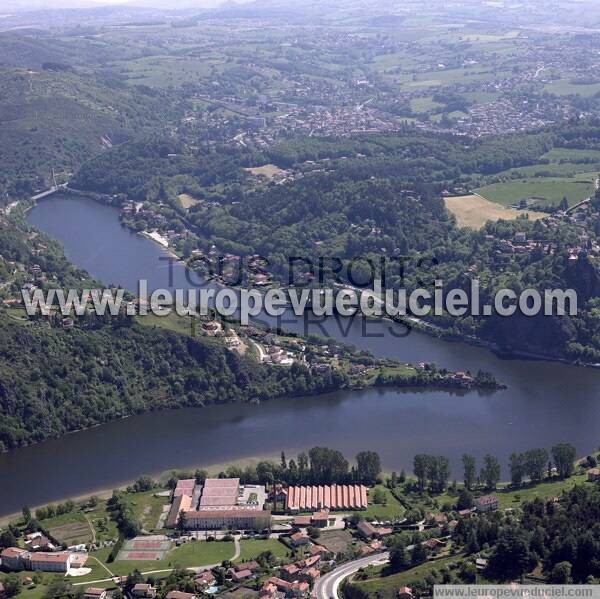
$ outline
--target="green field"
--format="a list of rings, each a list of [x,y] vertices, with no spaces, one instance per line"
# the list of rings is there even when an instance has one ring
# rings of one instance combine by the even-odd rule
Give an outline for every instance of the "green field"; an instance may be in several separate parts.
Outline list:
[[[500,177],[512,177],[516,176],[520,178],[546,179],[553,178],[573,179],[580,175],[595,177],[600,169],[600,163],[553,162],[548,164],[539,164],[521,167],[517,167],[502,172],[497,175]]]
[[[513,489],[506,487],[498,489],[495,493],[499,500],[499,504],[501,508],[512,508],[520,506],[523,502],[535,500],[535,498],[548,499],[558,496],[561,492],[570,490],[573,486],[578,485],[585,484],[587,477],[585,474],[580,474],[571,476],[565,480],[557,480],[550,482],[543,482],[536,485],[525,485],[518,489]]]
[[[600,163],[600,150],[584,149],[558,148],[554,148],[540,157],[543,159],[547,159],[553,162],[566,162],[577,163],[583,161],[594,161]]]
[[[593,96],[600,92],[600,83],[583,84],[571,82],[565,79],[561,79],[550,83],[544,87],[544,91],[553,94],[561,96],[574,95],[579,95],[588,98]]]
[[[234,554],[234,543],[230,541],[190,541],[170,551],[165,559],[153,561],[141,561],[119,560],[107,564],[107,559],[111,549],[104,549],[90,553],[90,558],[86,566],[92,569],[91,573],[83,577],[72,578],[73,583],[88,583],[92,581],[108,578],[109,574],[106,569],[110,570],[111,574],[117,576],[127,575],[135,569],[139,570],[143,573],[162,571],[166,573],[172,569],[212,565],[231,559]]]
[[[543,177],[518,179],[497,183],[493,183],[473,190],[485,198],[506,206],[518,203],[522,198],[537,197],[544,198],[544,204],[557,204],[566,196],[570,206],[591,196],[594,191],[594,184],[597,172],[587,172],[578,174],[570,178],[562,177]]]
[[[191,330],[191,322],[190,318],[177,315],[174,311],[172,313],[164,316],[160,316],[150,313],[144,316],[137,316],[136,319],[141,325],[154,327],[156,326],[167,329],[177,333],[189,335]]]
[[[424,113],[437,110],[443,108],[444,105],[433,100],[432,96],[427,96],[423,97],[418,97],[411,99],[410,103],[411,109],[414,113]]]
[[[242,562],[252,560],[259,556],[262,553],[268,551],[272,552],[277,558],[283,558],[287,556],[289,552],[289,549],[277,539],[255,540],[251,539],[241,540],[241,551],[240,556],[237,561]]]
[[[54,517],[41,520],[42,526],[55,538],[60,542],[69,545],[114,539],[118,538],[117,526],[106,507],[106,501],[99,501],[97,506],[92,509],[88,508],[76,507],[73,511]],[[155,494],[162,489],[154,489],[148,492],[128,494],[134,513],[141,523],[144,530],[151,531],[155,529],[163,506],[168,503],[168,497],[155,497]]]
[[[131,494],[131,504],[135,514],[142,524],[143,529],[150,531],[155,529],[163,507],[169,503],[169,497],[156,497],[156,490],[152,490],[147,492]]]
[[[43,526],[56,540],[64,544],[69,545],[92,542],[96,532],[92,525],[81,511],[73,511],[73,512],[46,519],[42,521]]]
[[[396,518],[400,518],[404,516],[405,510],[404,506],[394,497],[389,489],[382,485],[378,485],[369,491],[369,500],[367,510],[360,512],[360,515],[369,519],[381,519],[386,520]],[[381,504],[372,503],[373,494],[375,489],[381,489],[385,494],[385,503]]]

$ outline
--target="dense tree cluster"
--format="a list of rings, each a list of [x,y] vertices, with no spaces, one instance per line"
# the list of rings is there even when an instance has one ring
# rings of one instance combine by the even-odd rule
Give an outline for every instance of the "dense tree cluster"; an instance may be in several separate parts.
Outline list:
[[[41,325],[28,327],[0,318],[0,414],[0,448],[9,449],[145,411],[182,407],[194,407],[220,403],[271,399],[276,397],[304,395],[336,389],[343,383],[343,375],[333,372],[315,373],[298,363],[287,369],[262,365],[199,339],[179,335],[163,329],[136,325],[125,327],[107,326],[97,330],[76,329],[69,331],[50,329]]]
[[[489,222],[482,230],[457,229],[439,194],[446,188],[470,188],[479,177],[545,161],[544,153],[553,148],[596,148],[594,134],[597,123],[563,124],[538,133],[524,133],[469,141],[449,135],[427,134],[409,128],[394,135],[358,135],[346,138],[299,138],[282,141],[263,153],[241,148],[200,149],[194,155],[173,141],[157,139],[127,144],[86,163],[74,179],[74,185],[122,196],[112,201],[149,200],[161,218],[157,220],[142,211],[126,222],[134,228],[164,227],[179,231],[186,227],[193,233],[178,248],[186,258],[196,248],[249,256],[257,253],[268,258],[270,272],[285,282],[289,281],[289,259],[296,255],[316,264],[320,256],[342,261],[341,273],[327,265],[323,273],[325,281],[364,282],[373,274],[366,261],[377,263],[382,256],[394,259],[405,256],[403,269],[388,260],[387,287],[412,289],[427,286],[436,278],[443,281],[443,291],[461,289],[468,293],[474,271],[482,282],[479,304],[492,304],[496,290],[508,287],[518,294],[525,289],[574,288],[580,302],[578,316],[528,318],[518,313],[511,318],[437,315],[428,317],[448,334],[478,335],[508,352],[524,351],[589,361],[600,361],[599,277],[593,263],[583,254],[578,261],[570,259],[569,247],[580,243],[577,225],[565,223],[556,229],[524,218],[513,221]],[[243,171],[244,167],[267,162],[294,169],[295,175],[283,185],[259,185]],[[498,243],[513,241],[518,232],[553,249],[516,253],[507,261],[498,252]],[[184,211],[176,197],[184,191],[202,201]],[[424,269],[419,258],[435,258],[440,264]],[[318,169],[305,161],[323,160]],[[600,231],[600,205],[594,214]]]
[[[313,447],[307,452],[302,452],[294,458],[288,460],[282,451],[280,463],[267,460],[260,461],[256,466],[250,465],[244,468],[236,466],[230,466],[218,475],[222,478],[239,478],[242,484],[261,484],[270,485],[274,483],[292,484],[309,484],[360,483],[370,485],[376,483],[381,473],[381,463],[379,453],[372,451],[361,451],[355,457],[356,465],[351,465],[347,458],[338,450],[325,447]],[[178,478],[196,478],[199,484],[206,478],[207,472],[198,469],[195,473],[189,472],[176,472],[170,482],[170,486],[174,487]]]
[[[485,547],[493,547],[489,567],[489,574],[501,580],[513,579],[531,571],[539,561],[551,582],[564,583],[589,583],[600,576],[600,529],[597,523],[600,506],[600,491],[597,487],[577,486],[559,496],[559,501],[544,501],[538,498],[523,505],[523,514],[518,523],[510,518],[506,520],[500,513],[485,514],[460,520],[453,535],[455,542],[464,545],[469,553],[477,552]]]

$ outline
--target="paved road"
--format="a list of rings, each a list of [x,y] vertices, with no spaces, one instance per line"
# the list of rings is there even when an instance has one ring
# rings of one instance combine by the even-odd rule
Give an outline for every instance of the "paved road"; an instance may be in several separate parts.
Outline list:
[[[389,552],[386,551],[355,560],[342,565],[319,579],[316,584],[313,592],[317,599],[339,599],[338,590],[340,585],[344,579],[353,574],[362,568],[379,563],[386,563],[389,559]]]

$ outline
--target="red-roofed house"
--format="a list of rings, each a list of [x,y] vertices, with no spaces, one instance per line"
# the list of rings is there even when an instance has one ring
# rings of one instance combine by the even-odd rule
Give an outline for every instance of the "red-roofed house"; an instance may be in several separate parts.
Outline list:
[[[305,568],[309,568],[314,566],[318,564],[322,556],[318,555],[314,555],[299,562],[297,563],[302,566],[301,567]]]
[[[360,536],[366,539],[374,538],[377,534],[377,531],[373,525],[366,521],[360,521],[357,526],[357,530]]]
[[[308,594],[310,590],[310,587],[308,583],[304,581],[300,581],[292,584],[291,591],[291,596],[297,597],[300,596],[304,596]]]
[[[292,582],[296,580],[300,572],[300,568],[295,564],[284,565],[281,569],[281,578],[288,581]]]
[[[259,599],[276,599],[277,595],[277,587],[273,584],[269,582],[266,582],[261,589],[259,593]]]
[[[315,567],[303,569],[300,575],[301,579],[312,584],[320,577],[320,573],[319,569]]]
[[[328,550],[324,547],[320,545],[312,545],[310,549],[311,555],[316,556],[320,556],[325,553],[328,553]]]
[[[260,568],[260,564],[258,562],[254,561],[247,561],[249,562],[245,562],[235,565],[234,568],[237,571],[245,570],[249,570],[252,572]]]
[[[295,547],[308,544],[310,541],[309,537],[299,532],[292,534],[290,538],[291,540],[292,545]]]
[[[498,509],[498,498],[493,495],[485,495],[474,500],[475,509],[479,512],[483,512]]]
[[[213,585],[216,579],[210,570],[205,570],[197,575],[195,578],[195,583],[197,587],[202,588]]]
[[[238,582],[249,579],[253,576],[252,571],[247,569],[237,571],[232,568],[228,571],[233,581]]]
[[[329,518],[329,510],[321,510],[320,511],[313,513],[311,520],[313,525],[320,528],[324,528],[327,527]]]
[[[276,577],[272,577],[268,579],[267,583],[273,585],[277,590],[281,592],[288,593],[291,589],[292,583]]]
[[[444,543],[438,539],[434,538],[430,538],[422,543],[422,545],[426,547],[430,550],[434,551],[440,548],[444,545]]]

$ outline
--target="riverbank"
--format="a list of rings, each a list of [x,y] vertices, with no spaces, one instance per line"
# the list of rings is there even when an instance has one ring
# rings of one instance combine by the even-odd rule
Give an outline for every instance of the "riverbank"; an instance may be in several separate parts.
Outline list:
[[[361,377],[355,376],[345,385],[330,389],[320,390],[300,396],[288,395],[269,399],[241,402],[242,405],[258,407],[290,398],[299,401],[322,397],[345,391],[354,392],[369,390],[400,390],[408,392],[426,391],[448,393],[467,393],[475,391],[493,393],[497,391],[506,390],[507,386],[492,379],[481,381],[464,373],[439,373],[429,374],[424,370],[413,376],[400,375],[394,376],[393,372],[394,368],[378,366],[364,372]],[[95,423],[87,427],[69,430],[57,436],[51,436],[36,442],[0,452],[0,456],[10,455],[24,449],[42,446],[46,443],[63,439],[83,433],[93,431],[114,423],[123,422],[139,416],[186,410],[188,406],[180,405],[158,410],[151,409],[108,420]],[[201,405],[193,408],[200,411],[212,407],[225,407],[229,405],[239,405],[240,402],[229,401],[208,406]],[[131,481],[115,483],[117,488]],[[209,467],[216,468],[220,463],[209,463]],[[235,462],[229,461],[222,464],[229,465]],[[151,476],[157,476],[161,474],[155,472]],[[244,458],[251,461],[254,457]]]
[[[499,360],[493,353],[470,344],[450,342],[417,332],[406,337],[392,322],[326,318],[313,325],[286,313],[285,329],[302,334],[320,334],[369,352],[376,357],[415,363],[430,362],[453,371],[492,371],[511,391],[473,393],[425,388],[368,388],[303,399],[288,398],[263,403],[259,409],[243,403],[141,415],[0,456],[0,487],[6,489],[2,503],[5,512],[17,511],[23,502],[36,503],[54,501],[57,495],[77,495],[89,488],[111,487],[114,480],[129,479],[151,470],[165,470],[178,464],[195,463],[200,455],[208,463],[284,450],[291,453],[296,445],[337,447],[350,455],[368,447],[380,453],[384,469],[409,471],[413,455],[423,452],[448,456],[456,477],[462,470],[461,455],[467,451],[480,461],[488,452],[507,464],[510,453],[576,439],[581,453],[596,447],[600,414],[597,407],[598,371],[539,361]],[[62,242],[67,258],[99,279],[111,281],[125,288],[134,288],[139,278],[147,278],[150,288],[168,288],[169,272],[162,261],[163,249],[121,226],[117,214],[98,203],[56,196],[29,213],[28,222]],[[183,267],[174,263],[172,285],[184,289],[187,281]],[[72,455],[78,455],[84,467],[74,469]],[[264,325],[275,326],[274,319],[263,318]],[[32,481],[27,474],[31,472],[39,473]]]
[[[114,490],[125,490],[134,483],[141,476],[148,476],[162,484],[166,483],[173,473],[186,472],[192,472],[198,469],[206,470],[210,476],[217,477],[219,473],[232,466],[243,468],[250,466],[256,466],[259,462],[268,460],[275,461],[280,459],[280,453],[273,453],[248,457],[241,459],[209,464],[200,463],[181,468],[175,468],[164,471],[143,473],[134,479],[124,480],[110,487],[106,487],[84,491],[76,495],[56,499],[51,503],[61,503],[70,500],[76,503],[82,503],[92,497],[96,497],[101,500],[108,500],[112,495]],[[22,517],[22,512],[16,512],[0,516],[0,527],[4,527]],[[47,507],[48,503],[37,505],[27,505],[33,512],[38,508]]]
[[[600,364],[573,360],[564,356],[502,348],[495,343],[479,337],[455,332],[450,332],[430,322],[414,316],[401,317],[397,322],[402,322],[420,332],[436,338],[452,342],[464,343],[486,349],[502,360],[530,360],[561,363],[575,366],[595,369],[600,368]],[[160,233],[153,234],[146,231],[136,231],[120,220],[122,226],[133,233],[144,236],[152,241],[164,252],[179,264],[187,267],[187,263],[168,243]],[[82,197],[93,200],[103,205],[118,209],[114,202],[116,196],[112,196],[101,193],[74,189],[67,186],[61,191],[73,196]],[[224,286],[224,282],[217,277],[212,277],[209,281],[218,286]],[[269,290],[263,287],[254,288],[264,294]],[[229,285],[227,287],[240,292],[241,287]],[[383,319],[390,322],[395,320],[384,315]],[[349,285],[344,286],[350,289],[359,290]],[[185,222],[186,226],[192,227],[191,223]],[[280,287],[285,290],[285,286]]]

